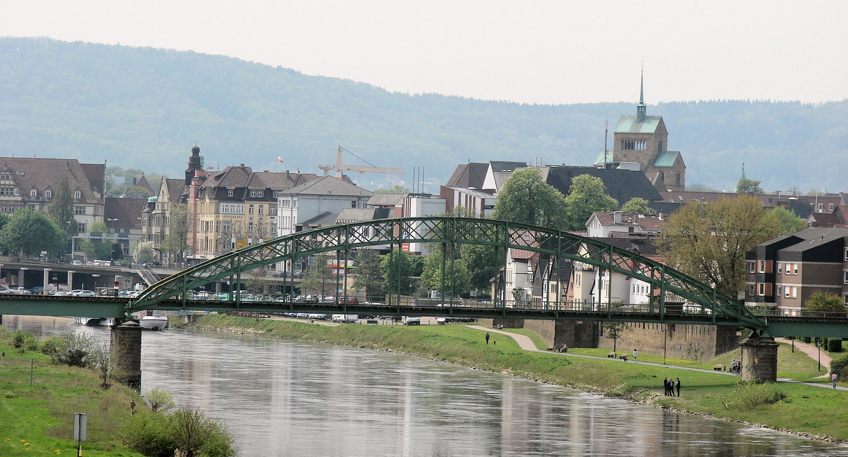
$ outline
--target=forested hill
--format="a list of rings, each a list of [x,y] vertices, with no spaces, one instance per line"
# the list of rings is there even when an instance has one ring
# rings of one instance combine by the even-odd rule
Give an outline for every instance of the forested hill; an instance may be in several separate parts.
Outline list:
[[[181,176],[194,143],[200,146],[206,165],[217,168],[242,163],[260,169],[318,172],[318,162],[333,162],[339,144],[376,165],[406,168],[405,181],[411,182],[413,166],[424,167],[424,177],[446,181],[457,164],[469,161],[520,160],[532,163],[538,156],[547,164],[590,165],[604,144],[604,121],[609,118],[611,131],[621,114],[635,114],[639,74],[623,75],[620,84],[633,86],[634,102],[550,106],[476,100],[458,97],[391,93],[367,84],[338,79],[303,75],[293,70],[248,62],[226,57],[158,49],[65,42],[41,38],[0,38],[0,155],[66,157]],[[762,181],[764,190],[807,189],[848,190],[848,100],[815,106],[796,103],[731,101],[649,104],[648,114],[663,116],[670,134],[668,148],[682,151],[687,167],[687,181],[730,190],[736,185],[744,161],[747,178]],[[370,174],[353,178],[368,188],[387,183],[383,176]],[[646,101],[662,90],[646,81]],[[362,164],[348,156],[345,162]],[[275,162],[279,155],[286,164]]]

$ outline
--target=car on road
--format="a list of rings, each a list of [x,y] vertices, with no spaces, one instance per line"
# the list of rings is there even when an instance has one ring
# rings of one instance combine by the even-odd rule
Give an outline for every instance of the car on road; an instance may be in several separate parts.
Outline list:
[[[71,293],[72,296],[77,297],[95,297],[96,295],[94,291],[88,290],[84,290],[81,289],[77,290],[73,290]]]

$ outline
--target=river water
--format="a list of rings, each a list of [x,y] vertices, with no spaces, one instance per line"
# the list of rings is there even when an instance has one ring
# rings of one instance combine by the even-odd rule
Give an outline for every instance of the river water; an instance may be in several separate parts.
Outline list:
[[[497,374],[378,351],[326,345],[284,342],[255,336],[202,334],[170,330],[143,333],[142,356],[142,393],[156,387],[173,393],[180,405],[191,404],[226,424],[235,438],[241,456],[659,456],[848,456],[848,446],[811,441],[794,435],[712,419],[677,413]],[[91,332],[105,342],[109,337],[107,328],[82,329],[61,319],[4,316],[4,325],[11,329],[21,327],[45,334],[71,330]]]

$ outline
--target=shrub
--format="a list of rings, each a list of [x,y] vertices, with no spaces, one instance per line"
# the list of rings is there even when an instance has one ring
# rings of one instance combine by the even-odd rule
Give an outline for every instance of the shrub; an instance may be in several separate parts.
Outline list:
[[[812,338],[810,337],[800,337],[801,341],[805,343],[812,343]]]
[[[56,341],[51,341],[42,345],[42,351],[51,356],[54,363],[59,363],[71,366],[85,367],[94,366],[95,360],[94,353],[96,349],[91,335],[68,333],[58,337]]]
[[[39,347],[38,350],[42,353],[51,356],[57,352],[61,340],[58,334],[43,338],[39,343]]]
[[[27,331],[26,333],[18,328],[11,336],[11,346],[19,351],[17,352],[24,352],[27,350],[37,350],[38,346],[38,342],[33,333]]]
[[[848,354],[840,358],[836,358],[832,359],[830,367],[832,373],[836,373],[840,381],[848,380]]]
[[[236,451],[233,447],[233,439],[226,427],[211,419],[195,408],[185,407],[165,415],[148,412],[139,412],[131,418],[122,434],[124,444],[145,456],[160,457],[179,455],[190,457],[202,456],[209,457],[230,457],[236,455]]]
[[[172,395],[166,391],[154,388],[149,391],[148,392],[145,398],[148,405],[153,412],[165,412],[174,407],[173,395]]]
[[[831,338],[828,340],[827,351],[830,352],[842,352],[842,339],[840,338]]]
[[[745,411],[749,411],[754,410],[765,404],[773,404],[786,398],[784,390],[778,389],[773,383],[740,382],[734,390],[731,399],[727,402],[732,404],[738,409]]]

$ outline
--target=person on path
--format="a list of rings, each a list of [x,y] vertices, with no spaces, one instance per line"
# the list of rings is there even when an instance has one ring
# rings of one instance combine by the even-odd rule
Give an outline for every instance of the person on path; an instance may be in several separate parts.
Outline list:
[[[488,332],[485,335],[485,340],[487,345],[489,344],[490,336]]]
[[[837,379],[838,377],[836,373],[832,373],[831,379],[832,383],[834,389],[836,389],[837,385],[836,387]]]
[[[664,386],[664,395],[667,396],[669,395],[669,381],[667,377],[665,377],[663,382]]]
[[[675,386],[676,386],[677,395],[675,396],[679,397],[680,395],[680,391],[681,383],[679,378],[680,377],[676,378],[676,382]]]
[[[635,364],[637,361],[637,357],[638,353],[637,349],[634,349],[633,352],[633,360]]]

